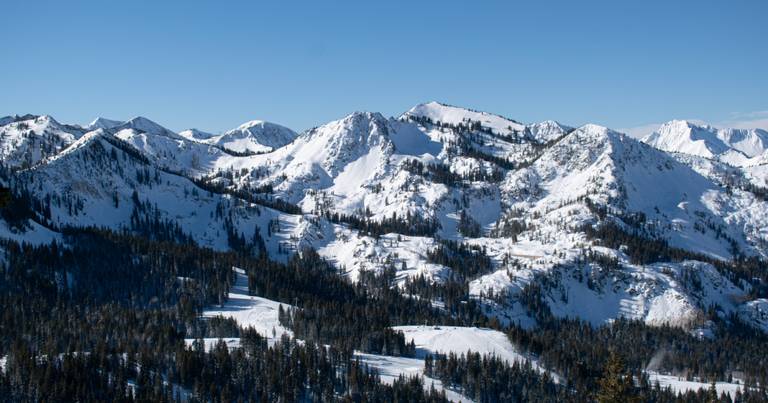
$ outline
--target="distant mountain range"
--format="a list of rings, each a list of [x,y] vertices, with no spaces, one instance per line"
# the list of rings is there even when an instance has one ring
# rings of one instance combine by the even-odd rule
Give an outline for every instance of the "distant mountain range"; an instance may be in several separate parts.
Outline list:
[[[304,248],[313,248],[355,280],[365,271],[381,271],[395,262],[398,282],[422,276],[438,283],[453,276],[455,269],[429,258],[429,252],[448,240],[481,247],[491,266],[467,278],[470,296],[487,303],[488,312],[501,321],[534,326],[537,318],[521,302],[521,292],[532,284],[542,284],[548,306],[557,317],[579,317],[597,325],[621,317],[707,332],[704,312],[713,307],[723,317],[733,314],[768,332],[768,298],[757,290],[766,279],[744,269],[744,260],[762,261],[768,257],[768,133],[762,130],[719,129],[672,120],[640,141],[604,127],[590,124],[575,128],[552,121],[528,124],[497,115],[433,102],[418,105],[396,118],[360,111],[299,134],[281,125],[255,120],[218,135],[191,129],[176,133],[142,116],[125,121],[98,118],[86,127],[63,124],[48,116],[11,116],[0,119],[0,157],[3,167],[2,184],[35,201],[32,216],[21,222],[0,221],[0,237],[36,244],[63,240],[62,228],[93,226],[136,232],[151,219],[174,225],[201,245],[223,251],[232,248],[232,234],[249,240],[257,232],[270,258],[283,261]],[[489,294],[505,296],[490,303],[483,298]]]

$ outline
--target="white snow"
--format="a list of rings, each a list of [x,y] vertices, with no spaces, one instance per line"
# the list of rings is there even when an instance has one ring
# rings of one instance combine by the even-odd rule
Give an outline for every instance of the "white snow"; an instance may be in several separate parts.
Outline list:
[[[658,383],[661,388],[664,389],[668,388],[675,392],[684,393],[688,391],[697,391],[703,389],[709,389],[712,383],[708,383],[699,381],[688,381],[681,377],[670,375],[664,375],[653,372],[647,372],[651,385]],[[729,395],[733,398],[738,390],[744,391],[744,385],[736,383],[731,383],[719,381],[714,384],[719,395],[725,393]]]
[[[230,350],[241,347],[240,338],[231,338],[204,338],[202,339],[204,351],[208,352],[215,348],[217,344],[221,341],[225,343]],[[185,339],[185,344],[188,346],[193,346],[198,339]]]
[[[744,166],[755,165],[761,161],[764,162],[768,149],[768,132],[761,129],[719,129],[706,125],[699,125],[683,120],[674,120],[664,124],[656,131],[645,137],[642,141],[662,150],[672,152],[684,153],[709,158],[717,158],[738,166]]]
[[[204,309],[203,316],[208,318],[220,316],[233,319],[242,327],[251,327],[267,339],[270,344],[274,344],[285,334],[292,337],[294,333],[280,324],[278,316],[278,312],[280,305],[285,310],[292,309],[291,305],[281,303],[260,297],[249,295],[247,276],[243,270],[235,268],[236,280],[232,286],[228,295],[228,299],[222,307]]]
[[[0,238],[11,239],[21,243],[26,243],[36,245],[40,245],[49,244],[55,241],[62,241],[62,235],[53,231],[33,221],[29,223],[29,227],[22,230],[15,228],[10,228],[7,222],[3,220],[0,220]]]
[[[91,122],[87,126],[87,130],[91,131],[99,129],[110,129],[126,122],[108,119],[102,117],[98,117]]]
[[[0,159],[4,165],[12,168],[17,167],[28,168],[56,155],[83,135],[84,130],[78,127],[62,125],[50,116],[40,116],[26,115],[6,120],[6,124],[0,125]]]
[[[753,323],[767,333],[768,333],[768,299],[764,298],[749,301],[742,305],[739,310],[739,315],[749,323]]]
[[[271,151],[286,145],[293,141],[298,136],[295,132],[283,126],[268,122],[257,120],[244,123],[237,128],[226,132],[218,136],[212,136],[204,141],[210,144],[215,144],[236,152],[260,152]]]
[[[206,132],[193,128],[189,129],[179,132],[178,134],[183,137],[190,140],[197,141],[204,141],[210,139],[216,135],[211,133]]]
[[[479,122],[485,127],[492,129],[495,133],[509,133],[515,130],[520,131],[524,130],[525,126],[518,122],[501,116],[484,112],[475,111],[467,109],[443,104],[434,101],[427,103],[418,105],[409,110],[405,115],[427,117],[434,121],[456,125],[460,123],[467,124],[468,121]]]
[[[417,357],[423,358],[428,353],[438,353],[447,354],[452,352],[458,355],[465,354],[469,351],[483,355],[492,355],[511,363],[523,363],[530,360],[534,368],[540,371],[545,371],[529,357],[519,352],[512,344],[504,333],[491,329],[472,327],[442,326],[395,326],[394,330],[403,332],[407,343],[414,342],[417,350]]]
[[[115,131],[119,131],[128,129],[132,129],[139,132],[151,134],[153,135],[164,136],[175,139],[182,139],[184,138],[170,130],[144,117],[138,116],[127,121],[117,126],[112,127]]]
[[[424,377],[424,389],[429,389],[433,384],[437,390],[445,389],[448,399],[456,401],[470,401],[472,400],[444,387],[441,381],[424,376],[424,357],[429,353],[448,353],[465,354],[469,351],[475,352],[485,355],[494,355],[510,363],[530,361],[534,369],[541,372],[546,371],[532,359],[518,352],[503,333],[490,329],[471,327],[441,326],[397,326],[392,329],[404,332],[406,342],[414,342],[417,349],[416,358],[396,357],[386,356],[356,352],[355,356],[362,362],[379,371],[382,381],[390,383],[400,375],[407,376],[418,375]],[[561,378],[551,374],[557,382]]]
[[[760,301],[739,301],[746,293],[714,275],[709,267],[687,264],[632,266],[623,252],[606,249],[584,238],[583,227],[597,223],[598,216],[588,209],[584,199],[610,211],[605,220],[620,223],[620,214],[642,213],[646,217],[644,229],[675,246],[724,260],[731,257],[731,241],[746,255],[768,256],[768,203],[740,188],[725,189],[724,183],[735,179],[761,186],[768,186],[768,165],[755,165],[762,156],[764,132],[714,129],[685,122],[672,122],[657,134],[676,147],[674,154],[661,151],[603,127],[589,124],[574,130],[553,121],[524,125],[497,115],[431,102],[416,106],[401,117],[422,116],[445,123],[478,122],[494,131],[459,132],[443,126],[384,117],[377,113],[357,112],[298,135],[286,128],[263,121],[252,121],[218,136],[193,129],[177,134],[143,117],[121,122],[97,118],[88,134],[81,128],[60,124],[47,115],[6,118],[0,122],[0,149],[3,161],[14,167],[31,167],[18,172],[19,181],[32,183],[35,197],[52,199],[51,220],[58,225],[90,225],[119,229],[130,226],[134,192],[162,219],[172,220],[201,245],[225,251],[228,247],[221,211],[225,211],[239,232],[250,240],[257,227],[271,257],[283,261],[302,247],[313,247],[354,280],[364,270],[379,271],[392,264],[397,269],[398,283],[418,274],[439,282],[451,274],[449,268],[428,262],[426,253],[437,245],[434,238],[388,234],[376,240],[320,218],[315,214],[327,210],[382,220],[411,214],[440,222],[437,237],[481,245],[494,263],[493,272],[470,280],[470,294],[479,299],[490,291],[507,293],[509,300],[503,303],[482,299],[485,309],[504,323],[517,322],[525,326],[535,325],[516,299],[518,292],[538,275],[562,279],[558,289],[546,290],[555,315],[580,317],[596,324],[623,317],[684,326],[694,323],[703,308],[714,302],[762,327]],[[469,140],[479,152],[529,165],[504,172],[500,183],[464,180],[460,186],[449,186],[404,170],[406,160],[440,164],[459,176],[499,169],[489,161],[452,153],[451,144]],[[207,180],[232,190],[248,190],[270,184],[273,197],[299,204],[303,214],[287,214],[198,188],[189,178]],[[594,265],[578,265],[579,254],[588,247],[617,258],[620,264],[620,273],[608,275]],[[42,244],[59,238],[57,233],[33,224],[28,232],[13,232],[0,222],[0,236]],[[456,231],[462,210],[481,225],[480,238],[466,238]],[[514,239],[493,235],[510,219],[529,227]],[[695,270],[708,286],[698,291],[678,278],[684,270]],[[114,145],[115,137],[126,142],[150,161],[142,162]],[[574,278],[588,275],[601,282],[593,290]],[[736,156],[750,161],[743,169],[728,158]],[[683,153],[679,150],[712,154],[717,160]],[[150,184],[136,179],[147,172],[153,178]],[[234,152],[248,149],[262,154],[244,156]]]
[[[445,390],[447,400],[455,402],[472,402],[472,400],[450,389],[444,387],[440,380],[435,379],[424,376],[424,359],[387,356],[355,352],[355,358],[359,359],[361,363],[367,364],[369,368],[376,369],[382,382],[390,385],[401,376],[407,377],[416,376],[422,377],[424,384],[424,389],[429,390],[433,385],[437,391]]]
[[[418,237],[389,234],[383,236],[378,240],[371,237],[363,236],[354,231],[341,227],[335,227],[335,233],[332,241],[322,246],[318,245],[318,253],[339,267],[344,269],[346,274],[353,281],[357,280],[360,272],[371,271],[379,273],[392,264],[397,271],[397,279],[400,283],[407,278],[422,275],[429,280],[440,281],[448,274],[449,269],[444,266],[428,262],[427,253],[438,245],[433,238]]]

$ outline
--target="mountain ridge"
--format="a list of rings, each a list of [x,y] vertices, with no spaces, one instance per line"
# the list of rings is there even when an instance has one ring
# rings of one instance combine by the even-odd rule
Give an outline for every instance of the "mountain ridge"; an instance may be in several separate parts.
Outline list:
[[[221,250],[261,244],[272,259],[285,260],[303,248],[313,248],[355,280],[368,270],[383,271],[387,262],[400,261],[398,285],[422,275],[440,284],[457,275],[458,268],[436,262],[428,256],[446,240],[483,247],[491,266],[466,280],[474,299],[491,292],[510,296],[495,312],[501,322],[523,317],[522,323],[536,323],[530,314],[521,314],[520,292],[545,278],[560,278],[564,270],[574,277],[577,269],[614,289],[585,287],[584,283],[571,281],[547,291],[555,315],[573,315],[598,323],[622,317],[641,319],[650,324],[695,327],[708,304],[718,304],[722,316],[738,313],[764,329],[755,312],[763,305],[761,297],[737,303],[717,297],[719,289],[746,299],[752,286],[714,268],[741,257],[765,258],[768,251],[766,201],[758,196],[760,188],[745,185],[766,178],[760,171],[737,167],[726,168],[663,151],[602,126],[588,124],[574,129],[551,120],[527,125],[496,115],[432,102],[418,105],[395,119],[373,112],[357,112],[299,134],[275,124],[276,131],[262,130],[269,122],[249,121],[233,130],[249,139],[254,128],[275,142],[258,151],[244,147],[227,153],[223,136],[191,131],[175,133],[146,118],[106,122],[98,130],[69,132],[55,151],[31,165],[10,164],[9,182],[21,186],[36,185],[30,194],[45,207],[37,213],[55,234],[62,225],[89,225],[136,231],[144,225],[178,228],[200,244]],[[606,228],[618,228],[635,237],[645,237],[687,257],[681,261],[637,261],[639,246],[615,245],[603,239]],[[586,306],[606,297],[612,302],[596,314],[575,303],[556,303],[564,289],[578,290]],[[595,250],[614,261],[624,280],[607,278],[602,263],[583,263]],[[678,282],[677,275],[700,271],[705,293]],[[42,131],[71,130],[51,120]],[[14,142],[13,152],[25,154],[29,146]],[[260,239],[259,243],[232,243],[239,237]],[[19,134],[17,121],[0,126]],[[5,234],[23,240],[23,233]]]

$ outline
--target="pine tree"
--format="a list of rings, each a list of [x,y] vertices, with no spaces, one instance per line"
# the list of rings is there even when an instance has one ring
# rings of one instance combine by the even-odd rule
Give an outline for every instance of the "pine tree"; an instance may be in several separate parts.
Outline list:
[[[711,403],[716,403],[720,401],[717,392],[715,380],[713,379],[710,384],[707,395],[707,401]]]
[[[639,401],[634,395],[632,377],[625,374],[625,369],[623,361],[617,353],[612,351],[606,364],[603,373],[603,377],[598,381],[599,389],[596,396],[597,401],[601,403],[625,403]]]

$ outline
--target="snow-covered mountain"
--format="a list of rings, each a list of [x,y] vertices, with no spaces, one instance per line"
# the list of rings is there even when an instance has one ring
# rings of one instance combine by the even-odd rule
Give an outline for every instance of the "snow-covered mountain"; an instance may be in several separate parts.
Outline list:
[[[183,137],[172,131],[144,117],[139,116],[109,128],[110,129],[119,132],[130,130],[136,133],[145,134],[155,136],[164,136],[173,139],[183,139]]]
[[[179,132],[179,135],[193,141],[204,141],[210,139],[216,135],[211,133],[206,132],[196,129],[192,128]]]
[[[110,129],[114,127],[119,126],[125,122],[105,118],[101,117],[98,117],[88,124],[87,129],[89,130],[106,129]]]
[[[427,118],[435,122],[440,122],[453,125],[466,124],[470,122],[478,122],[484,126],[487,127],[500,134],[508,134],[514,131],[520,131],[524,130],[524,125],[516,121],[499,115],[452,106],[433,101],[428,103],[417,105],[404,114],[404,115]]]
[[[535,315],[524,306],[524,290],[540,284],[546,304],[555,316],[576,316],[597,324],[623,317],[690,328],[704,326],[704,312],[714,305],[721,315],[736,314],[765,329],[765,298],[754,297],[752,279],[728,270],[735,258],[768,258],[768,203],[763,188],[768,172],[754,162],[765,156],[766,132],[721,130],[675,120],[641,142],[596,124],[573,128],[551,121],[526,124],[497,115],[432,102],[418,105],[396,118],[372,112],[357,112],[300,134],[270,122],[252,121],[219,135],[193,129],[176,133],[142,116],[122,122],[99,118],[85,128],[63,125],[46,116],[7,117],[0,120],[0,141],[4,183],[34,199],[35,215],[27,226],[1,221],[0,236],[37,243],[58,239],[65,226],[98,226],[131,231],[153,230],[186,234],[197,243],[219,249],[248,246],[281,261],[304,247],[312,247],[355,280],[363,271],[396,267],[398,285],[421,276],[438,283],[456,279],[460,268],[438,263],[431,254],[448,239],[475,247],[490,263],[466,279],[469,292],[500,320],[535,325]]]
[[[71,144],[78,138],[84,134],[85,130],[77,126],[62,125],[50,116],[43,116],[25,115],[19,116],[7,117],[0,119],[4,123],[0,128],[0,157],[5,165],[13,167],[29,167],[49,157],[53,156]]]
[[[642,141],[664,151],[689,154],[712,159],[717,159],[735,166],[747,166],[768,163],[768,132],[761,129],[720,129],[707,125],[697,125],[685,120],[674,120],[664,124],[656,131],[645,137]]]
[[[728,314],[743,308],[731,298],[744,298],[748,290],[739,287],[708,264],[693,261],[671,262],[663,264],[640,264],[626,254],[624,247],[613,249],[584,236],[583,228],[592,226],[597,222],[610,222],[627,232],[644,234],[648,239],[664,239],[670,246],[724,260],[733,259],[733,253],[764,254],[767,237],[761,227],[765,221],[768,204],[750,192],[725,188],[669,155],[619,133],[594,125],[587,125],[574,131],[546,150],[529,166],[509,174],[501,186],[506,211],[498,226],[502,234],[511,221],[529,229],[516,235],[512,243],[507,236],[471,241],[484,246],[500,265],[501,270],[476,279],[471,286],[475,295],[505,292],[515,294],[544,274],[551,298],[550,307],[556,316],[575,316],[599,323],[610,317],[620,316],[643,320],[650,324],[694,325],[701,316],[703,306],[716,302]],[[520,313],[514,310],[505,313],[509,320],[518,320]],[[584,254],[587,248],[600,257],[598,263]],[[613,261],[619,271],[611,273],[604,261]],[[692,274],[695,278],[695,290],[684,277]]]
[[[291,129],[274,123],[258,120],[254,120],[245,123],[233,129],[220,134],[213,134],[194,129],[189,129],[179,133],[182,137],[194,141],[217,146],[223,149],[240,154],[255,154],[268,152],[284,146],[292,142],[298,135]]]
[[[258,120],[254,120],[245,123],[234,129],[228,131],[217,136],[212,136],[205,140],[210,144],[214,144],[235,152],[242,153],[258,153],[270,151],[281,147],[293,141],[297,135],[294,131],[278,124]]]

